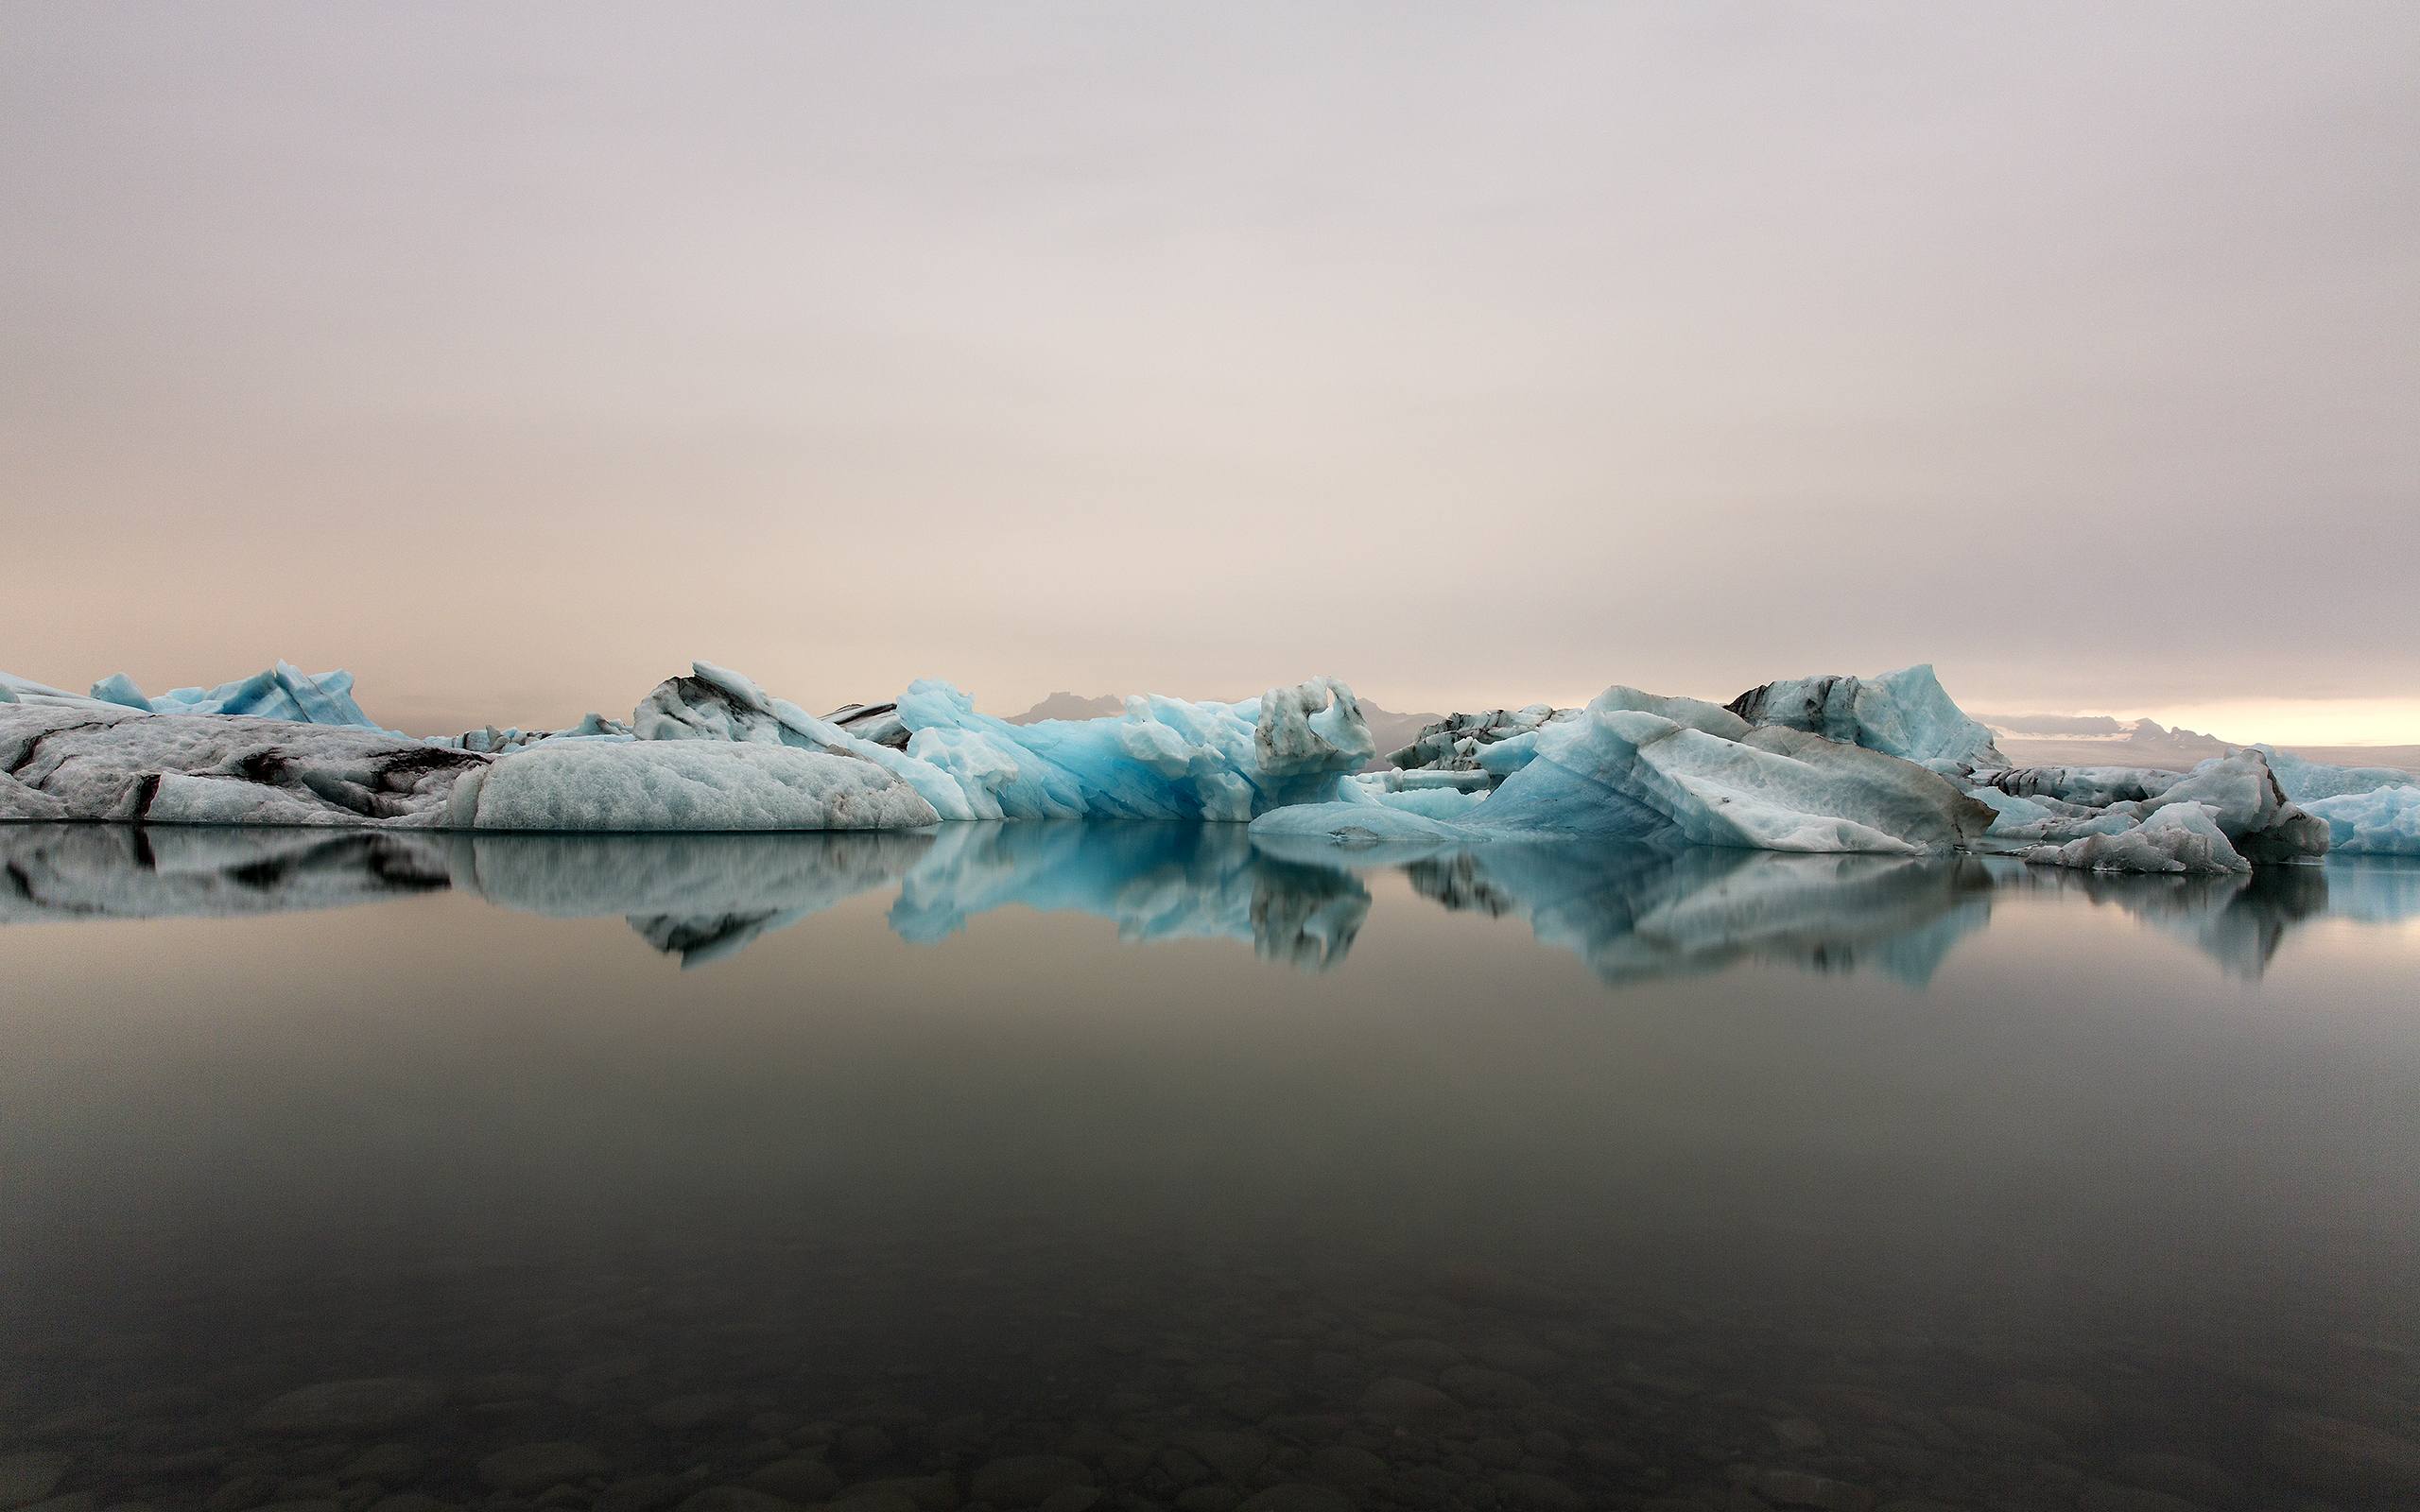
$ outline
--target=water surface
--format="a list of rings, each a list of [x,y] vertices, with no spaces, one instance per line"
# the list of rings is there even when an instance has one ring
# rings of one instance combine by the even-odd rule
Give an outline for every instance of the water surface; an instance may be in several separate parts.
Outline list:
[[[1,829],[0,1489],[161,1506],[541,1504],[644,1512],[728,1486],[888,1512],[1050,1503],[1053,1512],[1579,1506],[2380,1507],[2416,1504],[2420,1434],[2420,869],[2335,864],[2224,879],[2096,878],[1997,865],[1544,846],[1404,853],[1256,850],[1237,826],[952,825],[936,835],[482,838],[26,826]]]

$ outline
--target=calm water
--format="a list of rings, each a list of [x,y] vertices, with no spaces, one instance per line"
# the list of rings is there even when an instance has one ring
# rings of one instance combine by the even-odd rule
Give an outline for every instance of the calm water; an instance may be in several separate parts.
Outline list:
[[[2420,1506],[2420,869],[2329,865],[2215,882],[2093,878],[1979,864],[1512,847],[1464,854],[1259,853],[1236,827],[956,826],[938,836],[431,839],[24,827],[0,836],[0,1505],[429,1510],[438,1504],[752,1512],[838,1500],[856,1512],[1431,1509],[1949,1507],[2101,1511]]]

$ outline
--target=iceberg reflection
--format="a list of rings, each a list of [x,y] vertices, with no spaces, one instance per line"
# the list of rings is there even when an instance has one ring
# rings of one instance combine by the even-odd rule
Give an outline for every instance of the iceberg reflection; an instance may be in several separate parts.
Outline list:
[[[447,837],[454,885],[499,906],[557,918],[622,916],[648,945],[692,968],[735,954],[763,935],[796,923],[861,894],[897,884],[935,843],[930,831],[689,833],[659,837],[634,834],[459,834]]]
[[[1203,938],[1249,942],[1263,959],[1318,971],[1342,964],[1374,906],[1367,876],[1399,871],[1414,894],[1448,910],[1517,919],[1616,985],[1758,961],[1821,971],[1870,971],[1920,988],[1959,940],[1988,924],[1996,897],[2040,897],[2115,906],[2198,949],[2232,977],[2258,978],[2295,928],[2320,918],[2386,925],[2420,919],[2420,867],[2359,860],[2209,876],[2095,874],[1969,857],[1925,859],[1564,843],[1389,847],[1345,851],[1321,842],[1253,839],[1241,825],[996,821],[946,826],[938,831],[620,835],[443,834],[343,830],[0,824],[0,922],[251,914],[343,906],[453,888],[508,909],[556,918],[621,916],[648,946],[692,967],[732,955],[761,936],[858,897],[890,890],[889,927],[908,943],[938,943],[980,916],[1011,907],[1100,917],[1131,942]]]
[[[1112,920],[1130,942],[1209,937],[1251,940],[1261,957],[1320,971],[1341,963],[1370,909],[1369,891],[1349,868],[1302,867],[1259,853],[1240,825],[1073,822],[1030,824],[986,823],[947,827],[936,836],[932,851],[908,872],[889,919],[894,932],[913,944],[938,941],[963,929],[970,918],[1013,904],[1041,912],[1080,912]]]
[[[110,824],[0,824],[0,922],[16,923],[76,919],[238,916],[331,908],[445,889],[452,884],[443,846],[437,837],[399,832],[320,829],[144,827]]]
[[[1541,941],[1571,951],[1609,984],[1718,969],[1743,960],[1777,962],[1827,972],[1871,969],[1916,987],[1927,981],[1951,945],[1988,921],[1989,876],[1970,858],[1925,860],[1854,854],[1805,855],[1711,848],[1679,850],[1532,845],[1481,848],[1412,862],[1406,868],[1416,889],[1451,909],[1476,909],[1525,919]]]

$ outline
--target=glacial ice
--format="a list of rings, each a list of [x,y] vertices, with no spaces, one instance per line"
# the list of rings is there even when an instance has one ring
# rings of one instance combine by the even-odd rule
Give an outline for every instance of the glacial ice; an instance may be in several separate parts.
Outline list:
[[[2202,803],[2180,803],[2161,808],[2141,820],[2103,833],[2089,833],[2062,845],[2034,848],[2020,852],[2026,859],[2080,869],[2156,872],[2249,871],[2251,868]]]
[[[78,695],[0,671],[0,705],[11,704],[88,707],[99,701],[87,695]]]
[[[0,675],[0,821],[97,819],[449,829],[744,829],[924,825],[995,818],[1252,820],[1264,840],[1385,849],[1555,837],[1804,851],[1922,855],[1962,850],[2075,868],[2234,872],[2248,865],[2347,851],[2415,852],[2420,786],[2400,771],[2328,766],[2255,747],[2180,771],[2115,766],[2013,767],[1923,664],[1874,677],[1820,677],[1766,684],[1723,706],[1616,686],[1582,709],[1497,709],[1433,723],[1372,773],[1370,728],[1349,687],[1322,677],[1234,703],[1134,696],[1115,715],[1018,724],[980,713],[950,684],[921,680],[899,698],[814,714],[706,662],[649,692],[627,725],[593,713],[564,731],[495,728],[419,742],[378,729],[354,702],[349,673],[305,674],[285,662],[251,679],[149,697],[122,675],[81,695]]]
[[[1623,841],[1670,841],[1778,850],[1921,854],[1950,850],[1984,832],[1993,813],[1939,774],[1879,752],[1776,726],[1756,728],[1730,710],[1698,700],[1666,697],[1617,685],[1568,718],[1540,723],[1519,736],[1530,742],[1526,759],[1494,792],[1449,816],[1389,807],[1381,817],[1351,802],[1331,802],[1310,812],[1285,809],[1255,821],[1255,833],[1301,835],[1322,832],[1357,845],[1428,838],[1479,840],[1517,835],[1572,834]]]
[[[640,741],[696,740],[770,744],[862,759],[876,765],[908,785],[945,821],[999,816],[981,814],[955,775],[885,742],[873,740],[833,721],[811,715],[796,704],[770,696],[745,676],[699,661],[688,677],[671,678],[649,693],[634,712],[631,730]]]
[[[1989,825],[1989,812],[1945,779],[1894,757],[1786,728],[1744,728],[1736,714],[1695,700],[1656,699],[1618,686],[1592,702],[1579,719],[1541,730],[1533,758],[1496,790],[1476,820],[1491,828],[1570,829],[1578,808],[1594,833],[1607,833],[1604,815],[1627,825],[1640,810],[1651,814],[1696,844],[1800,851],[1860,851],[1916,854],[1952,850]],[[1605,796],[1584,807],[1572,799],[1592,790]]]
[[[285,665],[240,683],[147,699],[126,679],[105,680],[95,698],[10,679],[0,740],[19,747],[0,782],[0,819],[137,819],[164,823],[337,824],[474,829],[900,827],[999,816],[1238,819],[1299,799],[1325,797],[1372,753],[1369,732],[1348,687],[1322,678],[1234,704],[1136,697],[1118,717],[1015,726],[974,713],[970,699],[942,683],[918,683],[898,705],[850,706],[836,720],[812,716],[737,675],[703,662],[648,696],[628,730],[593,714],[575,730],[535,736],[493,728],[443,741],[415,741],[383,732],[360,717],[344,673],[312,679]]]
[[[1321,678],[1230,705],[1154,696],[1130,698],[1120,716],[1017,725],[975,712],[971,697],[943,682],[919,681],[894,705],[844,709],[849,728],[771,696],[743,676],[700,662],[690,677],[672,679],[651,693],[634,715],[633,731],[641,741],[693,740],[779,744],[856,756],[889,769],[922,795],[942,818],[1193,818],[1238,821],[1283,803],[1328,794],[1338,779],[1368,761],[1373,744],[1349,687]],[[882,741],[854,732],[866,727]]]
[[[646,831],[908,829],[938,823],[941,816],[911,786],[874,764],[847,756],[759,744],[709,746],[670,742],[552,741],[513,753],[463,775],[449,799],[445,824],[456,829],[616,832]]]
[[[1389,764],[1398,768],[1452,771],[1480,770],[1487,747],[1509,739],[1530,735],[1552,720],[1570,717],[1576,711],[1559,711],[1542,702],[1515,710],[1498,709],[1471,713],[1456,713],[1421,730],[1412,742],[1388,755]]]
[[[1363,847],[1447,838],[1477,841],[1520,833],[1582,833],[1611,838],[1805,850],[1926,853],[1957,848],[2070,867],[2231,872],[2254,862],[2304,859],[2329,849],[2325,823],[2293,802],[2257,748],[2211,759],[2187,772],[2112,766],[2009,768],[1984,728],[1960,712],[1927,665],[1870,678],[1828,677],[1763,685],[1724,707],[1615,687],[1587,707],[1545,721],[1530,711],[1456,716],[1432,727],[1395,758],[1433,762],[1404,776],[1447,776],[1471,764],[1500,783],[1494,796],[1467,813],[1375,819],[1339,804],[1283,813],[1260,821],[1264,834],[1318,835]],[[2170,807],[2194,807],[2141,833],[2148,821]]]
[[[271,669],[212,688],[187,687],[147,698],[126,674],[116,674],[93,685],[92,698],[142,712],[160,713],[246,715],[318,725],[379,729],[352,697],[353,675],[342,670],[312,675],[280,660]]]
[[[2325,854],[2330,845],[2324,821],[2289,800],[2259,749],[2245,749],[2204,762],[2186,773],[2127,767],[2044,767],[1976,772],[1970,790],[1996,809],[1986,848],[2022,850],[2029,858],[2048,864],[2096,869],[2235,871],[2254,862],[2288,861]]]
[[[2383,767],[2349,767],[2310,761],[2264,744],[2251,747],[2264,756],[2287,798],[2298,803],[2372,792],[2383,788],[2420,786],[2420,778],[2401,769]]]
[[[1869,678],[1836,675],[1775,681],[1743,693],[1726,707],[1754,726],[1783,726],[1942,769],[2007,766],[1987,728],[1965,714],[1945,690],[1930,664],[1920,664]]]
[[[1157,696],[1131,697],[1119,717],[1016,724],[976,713],[970,697],[944,682],[918,680],[899,701],[898,715],[910,733],[908,753],[956,777],[979,818],[1187,818],[1238,822],[1281,806],[1331,797],[1338,779],[1370,761],[1374,745],[1350,688],[1336,679],[1318,678],[1236,703],[1195,702]]]
[[[135,820],[159,824],[354,825],[406,828],[666,829],[913,827],[938,821],[932,808],[897,778],[870,763],[778,747],[655,745],[608,739],[547,741],[494,757],[358,728],[316,726],[263,717],[138,713],[117,706],[19,703],[0,711],[0,816],[30,819]]]
[[[2328,826],[2330,850],[2345,854],[2420,856],[2420,785],[2395,785],[2318,799],[2305,805],[2308,813]]]
[[[17,702],[0,708],[0,813],[40,809],[24,816],[166,823],[425,826],[441,823],[457,778],[488,759],[372,730],[211,715],[145,714],[99,700],[66,703]]]

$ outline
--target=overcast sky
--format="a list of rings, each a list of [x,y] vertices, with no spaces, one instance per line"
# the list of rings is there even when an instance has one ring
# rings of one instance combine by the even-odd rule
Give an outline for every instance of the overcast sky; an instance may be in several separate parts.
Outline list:
[[[1613,681],[1724,697],[1767,678],[1932,661],[1968,708],[2151,712],[2291,696],[2420,715],[2420,5],[2373,4],[863,6],[14,6],[0,32],[1,668],[74,687],[123,668],[152,691],[291,661],[356,669],[371,713],[418,730],[619,712],[693,656],[727,662],[812,707],[892,695],[914,676],[945,676],[1007,713],[1055,688],[1232,696],[1329,671],[1393,708],[1577,700]]]

